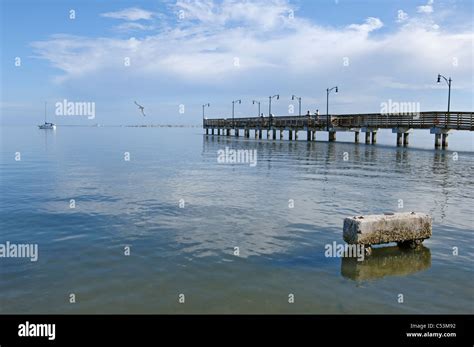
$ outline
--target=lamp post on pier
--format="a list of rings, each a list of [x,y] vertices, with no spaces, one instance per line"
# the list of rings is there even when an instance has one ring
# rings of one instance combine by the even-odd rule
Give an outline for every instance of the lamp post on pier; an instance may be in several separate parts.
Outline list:
[[[252,104],[258,104],[258,113],[257,117],[261,116],[260,115],[260,107],[261,103],[260,101],[252,100]]]
[[[329,133],[329,93],[333,90],[335,90],[335,93],[338,93],[338,88],[336,85],[335,87],[329,88],[327,88],[327,120],[327,130]]]
[[[237,100],[232,101],[232,125],[234,128],[235,124],[234,121],[234,117],[235,103],[241,104],[241,99]]]
[[[448,86],[448,106],[447,110],[449,114],[450,111],[450,102],[451,86],[452,80],[450,76],[449,79],[444,76],[440,74],[438,74],[437,81],[438,85],[441,81],[441,78],[443,78],[447,84]]]
[[[209,103],[202,105],[202,116],[204,120],[205,117],[205,107],[210,107],[210,103]]]
[[[204,127],[205,113],[205,107],[210,107],[210,103],[208,103],[203,105],[202,106],[202,111],[203,125]]]
[[[277,98],[275,99],[279,100],[279,94],[275,94],[277,95],[269,96],[269,118],[271,114],[271,103],[273,98]]]
[[[279,100],[279,94],[275,94],[277,95],[269,96],[269,116],[268,114],[269,120],[269,127],[273,126],[272,125],[272,117],[273,119],[271,112],[271,103],[273,98],[276,98],[276,100]]]
[[[301,99],[303,98],[299,97],[295,96],[297,95],[292,95],[292,100],[293,100],[297,99],[299,104],[299,114],[297,115],[301,116]]]

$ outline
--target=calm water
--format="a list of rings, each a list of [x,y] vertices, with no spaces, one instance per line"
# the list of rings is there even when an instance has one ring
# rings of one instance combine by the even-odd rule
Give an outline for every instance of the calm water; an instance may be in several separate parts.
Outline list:
[[[139,128],[89,128],[61,127],[54,131],[42,131],[32,127],[3,127],[1,153],[0,242],[35,243],[39,244],[39,260],[0,258],[0,313],[378,313],[424,313],[473,312],[474,287],[473,238],[474,221],[472,136],[451,134],[450,151],[432,150],[432,137],[427,134],[413,134],[412,143],[419,148],[396,148],[394,134],[379,132],[377,145],[354,144],[349,142],[288,142],[203,136],[201,129]],[[373,256],[360,263],[351,259],[325,258],[325,244],[342,241],[342,223],[345,216],[412,210],[429,213],[434,217],[433,237],[418,251],[400,251],[396,246],[375,250]],[[217,164],[217,151],[226,147],[237,149],[256,149],[259,157],[257,166]],[[76,293],[76,305],[68,302],[70,293]],[[179,293],[185,294],[186,304],[178,304]],[[295,304],[288,304],[288,293],[295,294]],[[69,208],[70,199],[76,199],[76,209]],[[131,247],[130,257],[123,254],[126,245]],[[15,152],[21,152],[21,161],[15,161]],[[124,161],[124,152],[130,152],[130,161]],[[404,303],[398,303],[398,294],[404,294]],[[240,256],[233,255],[234,247],[239,247]],[[459,255],[453,256],[453,247],[459,247]],[[458,161],[452,158],[457,147]],[[398,208],[399,199],[403,199],[403,208]],[[294,208],[289,208],[290,199],[294,200]],[[178,205],[183,198],[184,208]]]

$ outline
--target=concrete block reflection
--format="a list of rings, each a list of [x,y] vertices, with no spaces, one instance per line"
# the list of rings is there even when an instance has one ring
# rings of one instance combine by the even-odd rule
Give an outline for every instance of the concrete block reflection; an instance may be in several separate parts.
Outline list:
[[[429,248],[422,246],[415,250],[401,249],[396,246],[388,247],[374,248],[371,257],[366,257],[364,261],[359,261],[355,258],[342,258],[341,267],[341,273],[343,277],[358,281],[369,280],[375,280],[390,276],[405,276],[429,269],[431,266],[431,253]]]

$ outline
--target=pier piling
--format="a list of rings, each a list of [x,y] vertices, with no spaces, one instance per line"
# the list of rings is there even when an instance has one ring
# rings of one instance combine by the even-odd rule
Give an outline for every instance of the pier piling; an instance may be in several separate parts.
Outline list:
[[[443,133],[442,136],[442,148],[444,149],[448,147],[448,133]]]
[[[402,144],[403,133],[399,132],[397,132],[397,140],[396,142],[397,146],[401,146]]]
[[[365,142],[366,144],[370,144],[370,132],[366,131],[365,134]]]
[[[409,134],[410,133],[406,132],[404,133],[403,134],[403,146],[408,146],[409,142]]]
[[[372,144],[375,144],[376,142],[377,137],[377,133],[378,132],[375,131],[371,132],[372,140],[371,139]]]

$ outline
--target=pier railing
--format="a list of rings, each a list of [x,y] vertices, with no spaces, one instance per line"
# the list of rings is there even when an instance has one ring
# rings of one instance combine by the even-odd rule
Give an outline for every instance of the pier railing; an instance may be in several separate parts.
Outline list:
[[[430,112],[422,112],[414,114],[380,114],[376,113],[368,114],[353,114],[329,115],[329,128],[339,130],[347,130],[363,128],[379,129],[388,128],[402,128],[419,129],[442,128],[450,130],[463,130],[474,131],[474,112],[442,112],[432,111]],[[203,128],[252,129],[267,129],[271,128],[276,129],[314,129],[323,130],[327,128],[327,115],[303,115],[301,116],[261,117],[204,119],[203,124]]]

